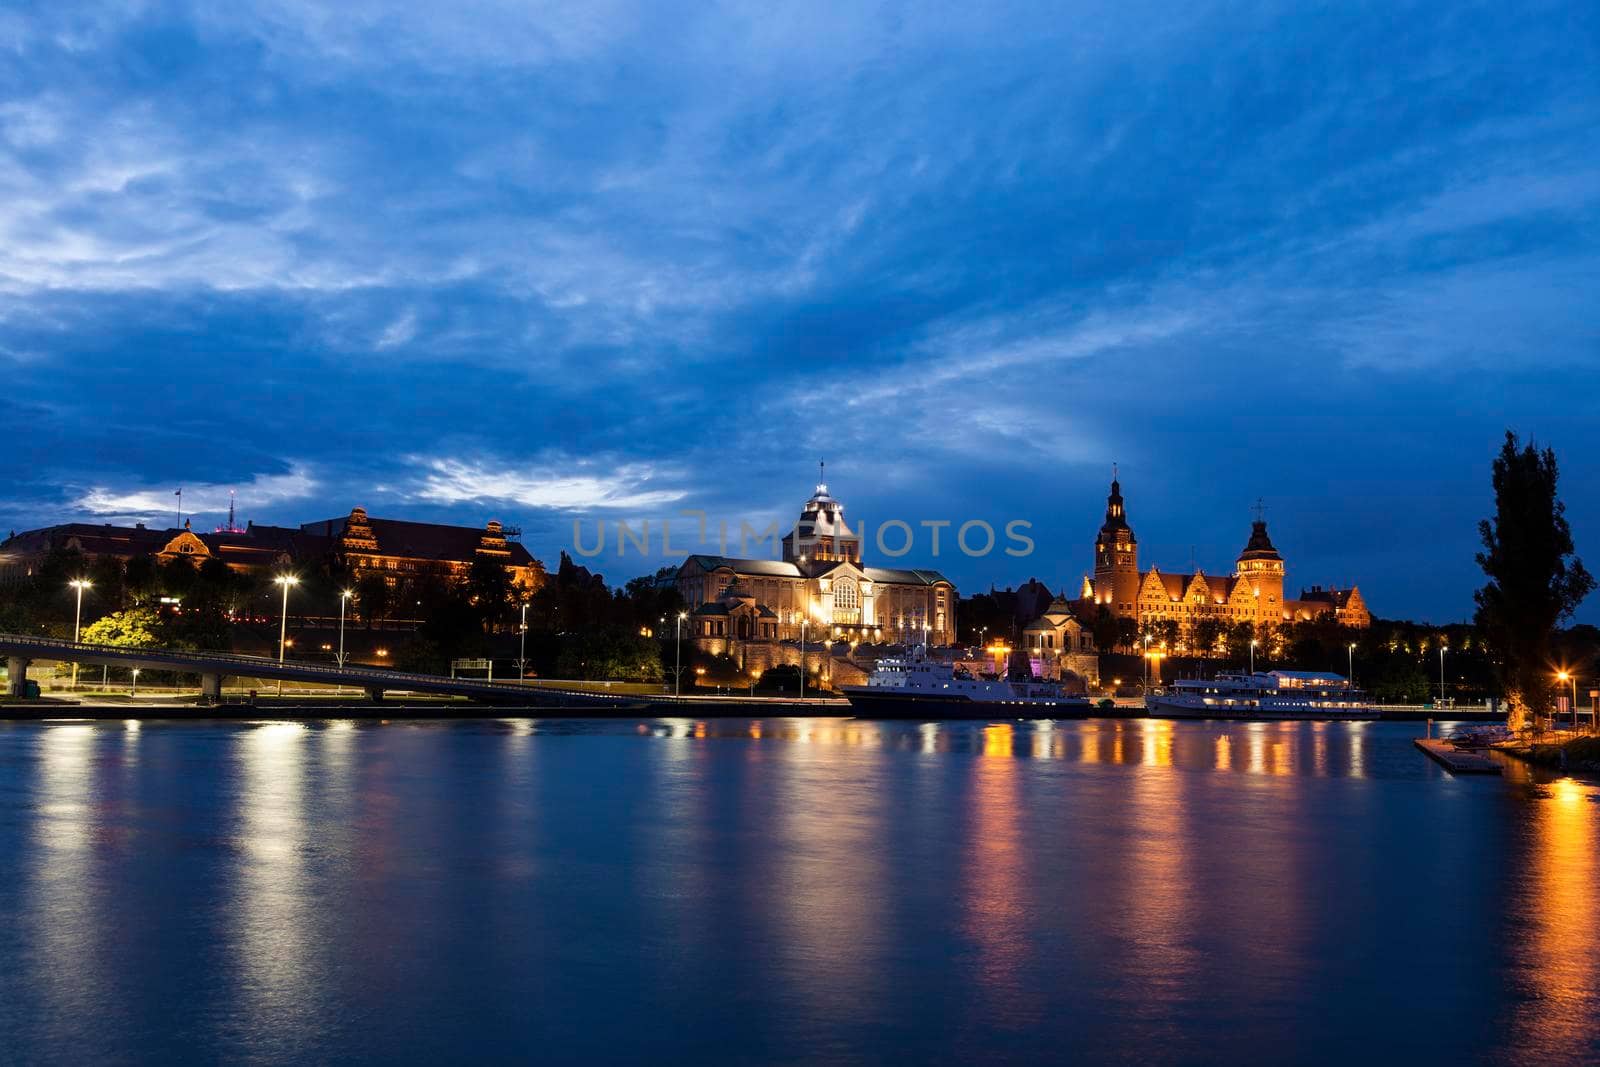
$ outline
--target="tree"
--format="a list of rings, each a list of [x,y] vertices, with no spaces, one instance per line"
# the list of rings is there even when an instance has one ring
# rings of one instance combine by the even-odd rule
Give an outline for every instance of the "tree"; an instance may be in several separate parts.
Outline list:
[[[109,614],[84,627],[81,634],[82,643],[127,648],[157,647],[162,644],[160,620],[156,610],[146,607],[139,607]]]
[[[489,556],[480,555],[473,560],[467,581],[467,591],[469,599],[482,619],[482,626],[492,630],[506,618],[512,601],[513,586],[509,569],[502,561]]]
[[[1098,650],[1107,653],[1114,651],[1120,644],[1120,629],[1118,620],[1108,607],[1101,605],[1098,609],[1092,627],[1093,639]]]
[[[1192,626],[1193,651],[1199,655],[1208,657],[1214,655],[1226,629],[1226,624],[1222,619],[1212,616],[1202,616]]]
[[[1136,620],[1126,617],[1118,617],[1117,622],[1117,646],[1125,651],[1134,650],[1140,636],[1139,626]]]
[[[365,571],[357,579],[354,586],[356,610],[365,626],[370,630],[374,622],[380,621],[388,616],[393,600],[392,591],[388,582],[383,574],[373,571]]]
[[[1563,505],[1557,495],[1558,469],[1552,449],[1539,450],[1531,440],[1524,447],[1509,429],[1492,471],[1496,515],[1478,524],[1484,550],[1475,558],[1489,580],[1475,595],[1477,623],[1499,654],[1499,676],[1508,706],[1508,722],[1515,730],[1534,723],[1547,704],[1551,685],[1551,645],[1558,627],[1594,587],[1594,580],[1574,553],[1574,546]]]
[[[1168,618],[1155,621],[1149,628],[1157,643],[1169,652],[1176,651],[1181,634],[1181,626],[1177,620]]]
[[[1251,641],[1256,640],[1256,629],[1251,621],[1241,620],[1228,627],[1226,656],[1233,661],[1244,662],[1249,658]]]

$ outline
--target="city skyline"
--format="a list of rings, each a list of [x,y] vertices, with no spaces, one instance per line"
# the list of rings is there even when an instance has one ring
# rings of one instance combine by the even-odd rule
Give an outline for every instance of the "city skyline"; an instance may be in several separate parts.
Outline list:
[[[0,524],[17,530],[64,521],[165,520],[177,488],[206,528],[222,522],[231,488],[246,518],[279,523],[349,510],[466,523],[500,517],[543,558],[571,545],[571,523],[680,514],[789,522],[820,457],[854,517],[1032,522],[1033,557],[930,557],[966,592],[1038,578],[1071,594],[1085,570],[1111,464],[1119,462],[1145,559],[1167,569],[1225,567],[1245,542],[1256,499],[1303,584],[1359,584],[1377,614],[1443,623],[1471,616],[1478,520],[1490,514],[1489,466],[1507,426],[1556,450],[1579,555],[1600,540],[1600,466],[1585,398],[1600,382],[1589,295],[1600,276],[1600,107],[1584,80],[1597,63],[1595,14],[1573,4],[1462,12],[1200,8],[1176,23],[1160,10],[1086,4],[1065,14],[1004,5],[911,19],[893,9],[666,12],[622,3],[587,18],[533,6],[396,17],[362,3],[329,20],[307,6],[258,2],[215,13],[174,5],[92,5],[0,22],[12,59],[0,73],[0,354],[14,402],[1,442],[30,461],[0,502]],[[615,583],[651,567],[603,557],[596,567]],[[1593,597],[1576,619],[1600,622]]]

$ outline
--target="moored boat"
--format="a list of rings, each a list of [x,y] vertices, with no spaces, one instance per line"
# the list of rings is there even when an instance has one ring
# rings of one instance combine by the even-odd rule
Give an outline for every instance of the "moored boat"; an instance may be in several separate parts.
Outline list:
[[[968,671],[931,658],[919,651],[908,656],[882,659],[864,685],[847,685],[840,688],[857,714],[868,718],[920,719],[1050,719],[1088,716],[1093,705],[1085,696],[1065,693],[1057,682],[1031,680],[1012,680],[975,676]]]
[[[1150,716],[1170,718],[1306,720],[1347,719],[1375,719],[1379,715],[1364,692],[1355,688],[1349,679],[1330,673],[1279,670],[1253,673],[1222,673],[1212,680],[1178,680],[1164,690],[1151,693],[1145,700]]]

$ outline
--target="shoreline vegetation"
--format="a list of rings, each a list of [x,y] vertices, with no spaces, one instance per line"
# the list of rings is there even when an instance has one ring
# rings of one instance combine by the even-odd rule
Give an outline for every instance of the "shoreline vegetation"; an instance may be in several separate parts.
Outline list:
[[[1600,736],[1591,736],[1573,738],[1558,742],[1535,742],[1531,744],[1516,744],[1505,746],[1503,751],[1538,767],[1566,772],[1578,772],[1600,776]]]

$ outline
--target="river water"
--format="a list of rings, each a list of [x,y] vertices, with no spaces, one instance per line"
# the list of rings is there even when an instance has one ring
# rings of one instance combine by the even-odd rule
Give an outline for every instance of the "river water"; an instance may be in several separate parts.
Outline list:
[[[1539,781],[1515,765],[1504,778],[1452,779],[1410,746],[1408,724],[1216,724],[1155,721],[920,725],[828,720],[588,722],[486,720],[448,723],[56,723],[0,725],[0,1055],[3,1063],[648,1062],[1594,1063],[1600,1056],[1600,787],[1568,779]]]

